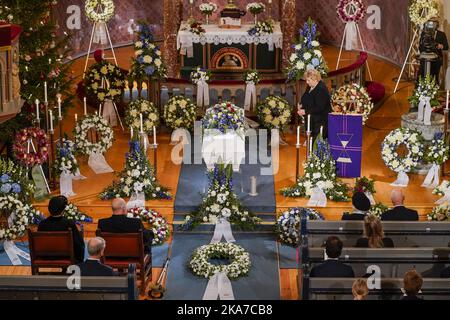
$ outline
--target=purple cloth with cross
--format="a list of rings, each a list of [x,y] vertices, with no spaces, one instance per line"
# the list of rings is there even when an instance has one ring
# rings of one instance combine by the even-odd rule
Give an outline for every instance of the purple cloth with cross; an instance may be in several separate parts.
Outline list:
[[[362,145],[362,115],[352,115],[330,114],[328,116],[328,137],[331,153],[336,162],[337,174],[338,177],[349,178],[361,177]]]

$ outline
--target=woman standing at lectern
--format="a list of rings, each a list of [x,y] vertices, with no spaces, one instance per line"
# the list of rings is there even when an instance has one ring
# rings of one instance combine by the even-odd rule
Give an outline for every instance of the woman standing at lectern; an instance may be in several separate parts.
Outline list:
[[[327,139],[328,113],[332,112],[331,103],[331,97],[327,87],[323,81],[319,72],[314,69],[306,70],[304,77],[308,86],[301,99],[301,104],[298,105],[298,115],[305,116],[305,120],[311,114],[311,133],[314,141],[320,132],[320,128],[323,127],[323,138]]]

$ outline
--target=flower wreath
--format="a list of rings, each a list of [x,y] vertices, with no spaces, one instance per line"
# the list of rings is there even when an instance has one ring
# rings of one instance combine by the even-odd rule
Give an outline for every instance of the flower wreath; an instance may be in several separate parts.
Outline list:
[[[8,241],[13,240],[24,235],[27,227],[30,223],[34,223],[37,217],[40,216],[39,212],[33,209],[28,205],[24,204],[21,200],[9,195],[7,196],[0,196],[0,211],[7,210],[11,215],[15,215],[10,226],[4,228],[0,228],[0,240],[4,240]]]
[[[386,136],[382,143],[382,158],[388,168],[396,172],[402,172],[406,173],[411,171],[415,167],[417,166],[424,155],[424,139],[419,132],[405,128],[400,128],[392,131]],[[397,149],[401,144],[404,144],[409,152],[403,157],[398,154]]]
[[[441,165],[446,162],[449,158],[449,146],[445,142],[444,135],[441,131],[435,134],[435,135],[430,145],[426,149],[424,160],[428,163],[436,164],[437,165]]]
[[[269,96],[263,101],[257,104],[257,114],[259,121],[265,128],[270,129],[281,129],[289,123],[291,119],[292,110],[292,106],[284,99],[280,97],[276,96]]]
[[[300,234],[299,232],[301,220],[304,216],[309,220],[325,220],[322,214],[315,210],[310,208],[291,208],[281,213],[281,214],[276,223],[276,232],[278,236],[279,241],[290,246],[297,247],[300,239]]]
[[[153,134],[153,127],[159,127],[159,112],[157,107],[153,103],[143,99],[138,100],[134,101],[129,104],[125,114],[125,121],[128,126],[134,128],[135,132],[139,132],[140,128],[140,114],[144,115],[143,116],[143,131],[149,134]]]
[[[114,138],[114,134],[112,129],[109,125],[107,121],[98,115],[94,114],[90,114],[85,117],[77,122],[74,132],[74,138],[76,142],[78,150],[85,155],[89,155],[95,152],[98,153],[103,153],[107,151],[112,145]],[[98,142],[93,143],[88,140],[88,133],[90,129],[95,129],[99,133],[100,137]]]
[[[438,1],[434,0],[416,0],[409,6],[409,15],[411,22],[415,24],[417,27],[422,28],[423,24],[432,18],[439,15],[439,5]]]
[[[175,130],[179,128],[192,129],[197,116],[196,107],[189,98],[186,98],[182,96],[174,96],[168,101],[164,107],[163,117],[167,126]]]
[[[358,22],[364,18],[365,14],[366,7],[361,0],[340,0],[337,7],[337,13],[339,17],[344,23],[351,22]]]
[[[21,165],[28,167],[32,167],[36,165],[41,165],[47,160],[49,151],[49,140],[44,130],[34,127],[33,127],[23,129],[16,134],[14,146],[13,145],[14,156]],[[30,139],[35,139],[37,143],[36,150],[33,150],[32,146],[27,144]]]
[[[85,4],[85,12],[87,17],[93,22],[107,22],[113,17],[115,8],[114,2],[111,0],[87,0]],[[98,6],[103,6],[103,12],[97,12]]]
[[[125,83],[125,77],[122,71],[119,67],[104,60],[91,66],[87,72],[84,81],[84,87],[89,98],[101,103],[107,99],[114,100],[119,99],[122,94]]]
[[[345,85],[341,87],[333,94],[332,99],[332,106],[333,112],[343,114],[361,114],[363,117],[363,124],[366,122],[373,108],[373,104],[370,97],[367,92],[365,88],[359,85],[354,83],[354,84]]]
[[[139,218],[142,222],[150,224],[150,230],[152,230],[154,234],[152,245],[157,245],[162,244],[168,239],[170,235],[170,231],[169,226],[166,219],[162,215],[156,211],[143,208],[133,208],[128,210],[128,217],[133,218]]]
[[[201,246],[195,250],[188,264],[188,266],[192,273],[203,278],[209,278],[219,272],[225,273],[229,279],[236,279],[240,277],[245,276],[249,273],[251,266],[250,254],[242,247],[233,243],[226,243],[220,242]],[[210,259],[222,259],[231,260],[230,264],[224,265],[214,265],[210,263]]]
[[[448,203],[444,203],[433,208],[431,213],[427,214],[427,220],[430,221],[446,221],[450,220],[450,207]]]

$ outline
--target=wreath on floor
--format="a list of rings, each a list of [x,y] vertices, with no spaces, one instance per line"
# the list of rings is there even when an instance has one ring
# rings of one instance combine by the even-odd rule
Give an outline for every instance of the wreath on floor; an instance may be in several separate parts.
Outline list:
[[[188,264],[189,268],[193,274],[203,278],[210,278],[215,274],[221,272],[225,273],[229,279],[236,279],[248,275],[251,267],[251,262],[249,253],[241,246],[231,243],[226,243],[220,242],[201,246],[195,250]],[[215,265],[210,262],[211,259],[223,259],[228,260],[231,262],[226,265]]]
[[[128,210],[128,217],[133,218],[138,218],[144,223],[148,223],[154,235],[152,245],[159,245],[164,243],[168,239],[170,235],[170,231],[169,226],[166,219],[162,215],[156,211],[150,209],[150,210],[143,208],[133,208]]]
[[[424,155],[424,139],[419,132],[406,128],[400,128],[392,131],[386,136],[382,143],[382,158],[388,168],[397,173],[402,172],[406,173],[409,172],[419,164]],[[398,149],[402,144],[406,149],[406,154],[402,156],[398,153]]]
[[[104,102],[106,100],[118,100],[122,95],[125,84],[125,75],[119,67],[105,60],[103,60],[89,67],[85,75],[84,86],[87,94],[90,100],[94,100],[100,103]]]
[[[88,155],[95,153],[104,153],[112,146],[114,138],[114,133],[107,120],[104,119],[98,115],[94,114],[90,114],[85,117],[77,122],[74,131],[74,138],[76,142],[77,149],[79,150],[81,154]],[[88,140],[88,133],[90,129],[95,129],[99,136],[99,141],[94,143]]]
[[[49,140],[44,130],[34,127],[33,127],[23,129],[16,134],[15,141],[13,148],[14,156],[18,163],[26,167],[33,167],[36,165],[41,165],[48,159],[49,147]],[[27,142],[34,139],[37,143],[35,151],[32,145]]]
[[[153,127],[159,127],[159,112],[153,103],[143,99],[141,99],[131,102],[126,110],[125,119],[125,123],[136,132],[140,132],[140,113],[143,117],[143,131],[148,134],[153,134]]]
[[[85,4],[85,12],[87,17],[93,22],[107,22],[113,17],[115,8],[114,2],[111,0],[87,0]],[[104,10],[101,11],[97,10],[99,6]]]
[[[361,0],[340,0],[337,7],[337,13],[339,17],[344,23],[351,22],[357,22],[363,19],[365,15],[366,8],[364,4]]]
[[[191,100],[182,96],[174,96],[168,101],[164,107],[164,111],[163,116],[165,122],[168,127],[174,130],[181,128],[188,129],[192,129],[197,116],[196,111],[196,107]]]
[[[439,15],[439,5],[438,1],[434,0],[414,0],[412,4],[410,5],[409,10],[409,15],[411,22],[415,24],[417,27],[421,28],[425,22]]]
[[[269,96],[263,101],[257,104],[257,114],[259,121],[259,123],[268,129],[283,129],[290,122],[291,118],[292,110],[292,106],[284,99],[280,97],[276,96]]]

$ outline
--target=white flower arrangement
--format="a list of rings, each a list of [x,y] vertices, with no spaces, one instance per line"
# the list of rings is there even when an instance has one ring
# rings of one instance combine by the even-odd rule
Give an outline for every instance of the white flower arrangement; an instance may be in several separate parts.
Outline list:
[[[125,114],[125,123],[130,127],[134,129],[134,132],[140,132],[140,114],[144,115],[143,116],[143,131],[148,134],[153,134],[153,127],[159,127],[160,122],[159,119],[159,112],[157,107],[151,102],[147,100],[143,99],[139,99],[130,103],[127,108]]]
[[[114,15],[115,6],[113,0],[87,0],[85,4],[85,12],[87,17],[93,22],[108,22]],[[97,9],[99,5],[103,7],[103,11],[99,13]]]
[[[449,146],[445,142],[444,138],[444,134],[440,132],[436,134],[431,143],[426,149],[424,160],[428,163],[439,165],[441,165],[446,162],[449,158]]]
[[[223,102],[207,109],[204,116],[202,120],[202,125],[204,129],[213,129],[218,130],[222,133],[226,133],[227,130],[235,131],[242,136],[245,136],[246,127],[244,113],[245,113],[244,109],[238,107],[230,102]]]
[[[413,1],[409,8],[409,15],[411,22],[415,24],[418,29],[422,27],[424,23],[434,17],[439,16],[439,5],[440,7],[439,1],[435,0],[413,0]]]
[[[212,244],[204,245],[196,249],[190,259],[188,266],[192,273],[200,277],[208,279],[218,272],[222,272],[226,274],[229,279],[236,279],[240,277],[248,275],[251,268],[251,262],[249,253],[242,247],[233,243],[223,243],[221,242]],[[231,260],[230,264],[224,265],[214,265],[210,263],[210,259],[222,259]]]
[[[418,107],[419,104],[422,98],[430,98],[430,104],[433,109],[439,108],[440,104],[438,100],[439,96],[439,86],[436,82],[435,78],[428,75],[425,78],[419,77],[419,81],[417,86],[414,91],[412,96],[408,99],[413,107]]]
[[[331,99],[332,107],[334,113],[345,114],[361,114],[363,117],[363,124],[366,122],[373,108],[373,103],[369,95],[364,87],[354,83],[340,87],[333,95]]]
[[[127,216],[131,218],[136,218],[140,219],[143,223],[147,223],[152,231],[154,235],[152,242],[152,245],[158,245],[162,244],[169,238],[170,234],[170,229],[167,221],[161,214],[156,211],[143,208],[133,208],[128,210]]]
[[[197,69],[191,72],[190,77],[192,83],[196,85],[200,79],[203,79],[207,84],[211,79],[211,73],[209,70],[205,70],[199,67]]]
[[[206,15],[210,15],[216,11],[217,11],[218,7],[215,3],[210,2],[208,3],[204,3],[200,4],[199,9],[201,13]]]
[[[369,211],[369,213],[377,217],[377,218],[381,218],[381,215],[390,209],[382,203],[377,203],[374,205],[372,205]]]
[[[245,73],[243,79],[247,84],[251,82],[255,84],[255,85],[259,83],[259,73],[255,70],[249,70],[249,71]]]
[[[74,131],[74,137],[76,144],[77,149],[84,155],[89,155],[95,152],[100,154],[105,152],[111,147],[114,140],[114,133],[107,120],[98,115],[94,114],[90,114],[84,118],[79,120],[76,124]],[[88,133],[90,129],[94,129],[99,135],[99,141],[95,143],[89,141],[88,137]]]
[[[282,130],[285,126],[289,124],[291,120],[293,107],[284,99],[280,97],[276,96],[269,96],[263,101],[257,104],[257,115],[259,122],[263,126],[268,129],[278,129]]]
[[[68,174],[76,174],[79,167],[77,160],[74,153],[76,149],[75,143],[64,136],[56,145],[56,157],[54,166],[58,175],[63,173]]]
[[[93,219],[84,213],[80,211],[78,207],[72,203],[69,203],[64,210],[62,214],[66,219],[71,220],[78,222],[91,222],[94,220]]]
[[[255,15],[259,14],[265,11],[265,6],[263,3],[259,2],[252,2],[248,4],[247,3],[246,10],[248,11],[252,14]]]
[[[268,21],[257,22],[253,27],[248,30],[247,34],[254,37],[258,37],[262,35],[268,34],[272,34],[274,31],[274,26],[272,22],[273,21],[268,20]]]
[[[174,130],[179,128],[192,129],[197,116],[197,109],[190,99],[182,96],[174,96],[168,101],[164,107],[163,116],[165,122],[168,127]]]
[[[278,239],[280,242],[290,246],[297,247],[299,243],[300,237],[300,232],[299,234],[301,220],[304,215],[307,220],[325,220],[322,214],[315,210],[310,208],[289,208],[289,209],[281,213],[276,223],[276,232],[278,236]]]
[[[433,189],[432,194],[436,195],[443,196],[447,193],[448,195],[450,192],[450,181],[444,180],[440,185]]]
[[[386,136],[382,143],[382,148],[381,152],[382,158],[388,168],[397,173],[401,172],[408,173],[418,165],[424,155],[424,140],[422,136],[419,132],[405,128],[400,128],[392,131]],[[404,157],[400,157],[397,150],[400,145],[403,145],[407,148],[408,152]]]
[[[446,221],[450,220],[450,207],[448,203],[444,203],[433,208],[431,213],[427,214],[427,220],[430,221]]]

